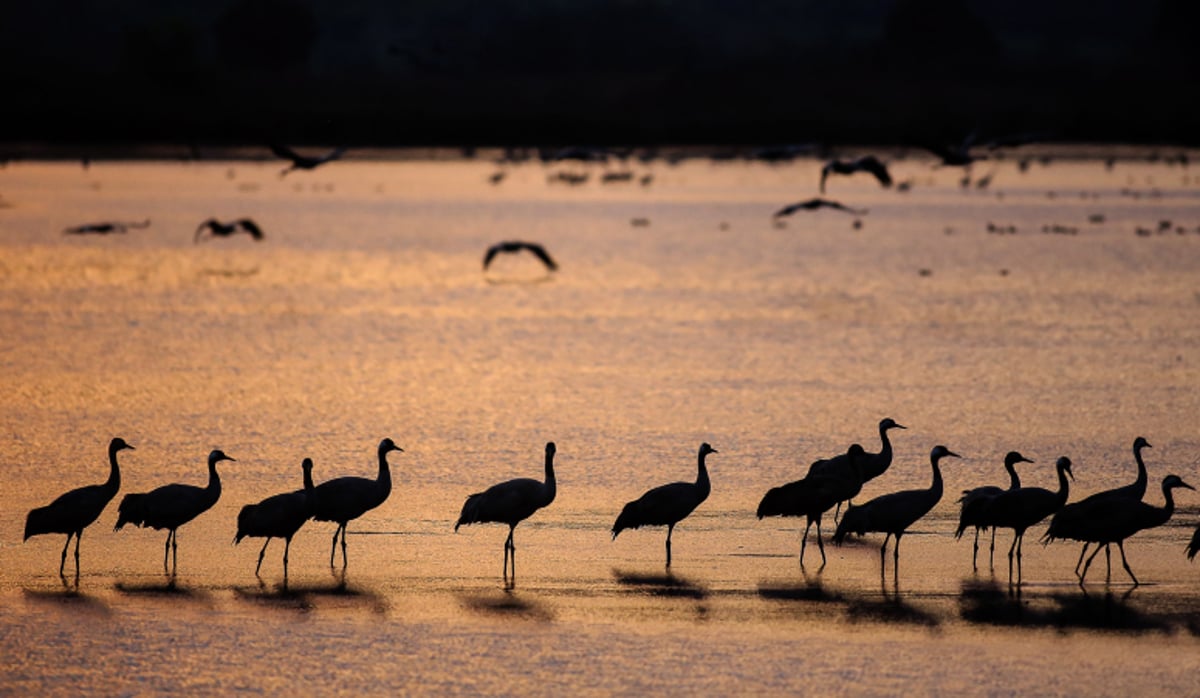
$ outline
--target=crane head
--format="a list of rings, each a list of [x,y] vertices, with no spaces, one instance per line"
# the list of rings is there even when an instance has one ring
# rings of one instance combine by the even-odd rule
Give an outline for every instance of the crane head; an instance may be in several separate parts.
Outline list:
[[[1183,488],[1195,490],[1195,488],[1185,482],[1178,476],[1172,474],[1163,479],[1163,487],[1164,491],[1176,488]]]
[[[1133,444],[1133,449],[1135,452],[1139,451],[1144,448],[1148,447],[1152,447],[1147,440],[1143,437],[1139,436],[1135,440]]]
[[[384,438],[379,445],[379,451],[381,455],[393,451],[398,451],[403,452],[403,449],[396,445],[392,439],[388,438]]]
[[[896,422],[891,417],[881,420],[879,427],[883,432],[894,428],[905,429],[908,428]]]
[[[946,447],[942,445],[936,445],[931,452],[931,458],[934,463],[945,457],[950,457],[961,458],[961,456],[951,451]]]
[[[556,452],[556,446],[554,442],[547,442],[545,447],[545,451],[547,456],[553,456]]]
[[[210,466],[222,461],[226,461],[236,462],[234,458],[227,456],[222,450],[216,449],[209,454],[208,461]]]
[[[1074,478],[1071,468],[1071,460],[1065,456],[1057,458],[1056,467],[1059,471],[1064,472],[1073,480]]]
[[[718,453],[718,451],[705,441],[700,447],[700,455],[706,455],[710,453]]]
[[[1034,461],[1025,457],[1017,451],[1010,451],[1005,458],[1005,465],[1014,465],[1019,462],[1034,463]]]
[[[115,452],[126,449],[133,450],[137,450],[131,445],[130,445],[121,438],[117,437],[112,439],[110,446],[110,450],[115,453]]]

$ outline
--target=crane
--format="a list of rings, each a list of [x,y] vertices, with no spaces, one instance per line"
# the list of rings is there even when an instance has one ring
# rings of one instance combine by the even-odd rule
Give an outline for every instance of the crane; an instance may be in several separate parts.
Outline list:
[[[671,566],[671,539],[674,526],[689,515],[708,497],[711,489],[706,464],[706,455],[718,452],[706,442],[701,444],[698,454],[698,473],[696,482],[676,482],[650,489],[639,498],[626,504],[612,526],[612,539],[615,540],[622,530],[647,526],[668,526],[666,542],[666,567]]]

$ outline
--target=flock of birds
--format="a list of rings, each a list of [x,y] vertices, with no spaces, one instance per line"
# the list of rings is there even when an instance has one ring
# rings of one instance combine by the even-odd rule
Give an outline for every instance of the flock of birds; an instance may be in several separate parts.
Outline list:
[[[1058,490],[1022,486],[1015,465],[1034,462],[1014,450],[1005,457],[1009,486],[983,486],[963,491],[956,539],[970,528],[976,529],[971,565],[978,570],[979,532],[992,531],[991,559],[994,555],[996,529],[1013,529],[1013,539],[1008,554],[1010,584],[1020,585],[1023,537],[1028,529],[1050,518],[1043,542],[1073,540],[1084,544],[1074,571],[1081,586],[1093,560],[1103,548],[1111,571],[1110,545],[1117,544],[1123,565],[1135,587],[1140,583],[1125,558],[1124,542],[1136,533],[1168,523],[1174,511],[1174,489],[1195,489],[1173,474],[1163,478],[1164,507],[1142,502],[1149,479],[1141,451],[1151,445],[1139,436],[1132,445],[1138,473],[1131,484],[1068,503],[1072,462],[1065,456],[1056,459]],[[879,422],[880,451],[872,453],[855,443],[842,454],[813,462],[802,479],[768,490],[758,505],[756,516],[805,517],[799,560],[802,567],[810,529],[815,524],[822,569],[827,564],[821,528],[822,517],[833,508],[837,519],[842,503],[849,503],[831,539],[839,546],[851,535],[886,534],[880,549],[881,576],[885,568],[888,543],[893,538],[893,570],[898,567],[900,542],[907,531],[938,504],[945,493],[940,461],[959,456],[941,444],[931,450],[932,481],[930,487],[888,493],[860,504],[851,503],[866,483],[888,471],[894,458],[888,431],[906,428],[888,417]],[[270,539],[283,538],[283,584],[287,586],[289,549],[293,537],[308,520],[336,523],[330,551],[330,569],[334,569],[340,539],[343,572],[348,566],[346,535],[348,524],[384,503],[393,489],[387,454],[404,451],[387,437],[379,445],[377,477],[342,476],[315,485],[311,458],[302,460],[303,486],[242,507],[238,515],[234,544],[245,538],[265,538],[254,573],[258,577]],[[115,531],[129,525],[165,531],[163,571],[174,580],[177,570],[177,530],[214,506],[222,492],[217,463],[236,460],[215,449],[207,458],[208,482],[204,487],[176,482],[147,492],[126,494],[119,503]],[[509,527],[504,544],[503,578],[516,581],[514,532],[517,525],[554,501],[557,491],[554,469],[555,443],[545,445],[544,479],[522,478],[508,480],[468,496],[453,529],[472,524],[499,523]],[[79,579],[79,546],[83,531],[95,522],[120,489],[119,451],[135,448],[118,436],[109,443],[110,475],[105,482],[72,490],[27,514],[23,540],[42,534],[66,535],[58,572],[63,581],[70,542],[74,538],[75,581]],[[613,541],[626,529],[666,526],[666,567],[671,568],[673,529],[707,499],[712,489],[705,458],[718,451],[706,442],[699,446],[696,480],[657,486],[624,506],[610,529]],[[1190,560],[1200,551],[1200,525],[1185,550]]]

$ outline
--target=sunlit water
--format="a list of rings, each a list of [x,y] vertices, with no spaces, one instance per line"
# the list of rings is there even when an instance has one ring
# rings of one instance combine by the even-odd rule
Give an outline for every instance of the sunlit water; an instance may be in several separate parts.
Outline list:
[[[1054,487],[1053,460],[1068,454],[1076,464],[1072,498],[1133,480],[1132,440],[1145,435],[1153,503],[1168,472],[1200,484],[1200,176],[1161,162],[1080,160],[1036,164],[1022,174],[1012,159],[975,169],[996,174],[989,189],[960,189],[959,172],[908,159],[892,166],[912,191],[883,190],[864,178],[830,180],[828,196],[870,210],[857,230],[845,212],[799,213],[777,228],[769,215],[782,204],[815,195],[820,163],[634,165],[653,182],[581,186],[548,183],[542,165],[514,166],[497,186],[489,162],[342,162],[279,179],[277,163],[11,164],[0,170],[0,425],[0,691],[25,694],[295,691],[306,693],[776,693],[1193,693],[1200,654],[1200,571],[1182,552],[1200,513],[1200,496],[1184,489],[1172,524],[1134,537],[1125,548],[1143,585],[1131,593],[1118,559],[1108,588],[1101,559],[1085,593],[1074,583],[1075,545],[1037,545],[1043,526],[1030,530],[1019,597],[1007,587],[1007,531],[999,536],[995,570],[971,574],[971,541],[953,539],[959,490],[1004,481],[1002,455],[1013,448],[1038,461],[1021,469],[1025,483]],[[899,570],[880,576],[877,535],[798,564],[799,521],[753,517],[765,489],[801,477],[808,463],[857,441],[877,450],[876,423],[888,415],[910,428],[892,433],[897,462],[861,496],[929,485],[928,451],[941,442],[965,457],[945,462],[946,498],[904,540]],[[222,500],[179,533],[179,577],[171,587],[161,573],[162,532],[113,529],[115,502],[84,535],[80,584],[65,589],[56,572],[62,536],[21,539],[25,513],[69,488],[104,480],[106,443],[116,435],[137,447],[121,454],[124,494],[172,482],[205,483],[204,455],[219,447],[238,460],[221,466]],[[300,486],[300,459],[314,458],[317,478],[376,473],[375,447],[385,435],[397,440],[391,499],[351,525],[346,579],[327,568],[332,524],[309,523],[292,544],[290,589],[281,590],[281,542],[268,550],[261,587],[252,573],[261,541],[231,545],[240,506]],[[503,526],[452,528],[465,496],[511,476],[541,477],[544,442],[557,442],[558,500],[517,529],[517,583],[507,591],[501,578]],[[663,572],[663,528],[608,534],[620,506],[655,484],[695,478],[696,449],[710,441],[711,498],[675,530],[672,573]],[[542,241],[562,267],[550,276],[530,257],[502,257],[481,273],[487,245],[512,238]],[[197,223],[251,215],[268,235],[192,242]],[[119,236],[64,236],[62,228],[98,220],[153,222]],[[1078,234],[1042,233],[1056,223]],[[987,233],[988,222],[1017,234]]]

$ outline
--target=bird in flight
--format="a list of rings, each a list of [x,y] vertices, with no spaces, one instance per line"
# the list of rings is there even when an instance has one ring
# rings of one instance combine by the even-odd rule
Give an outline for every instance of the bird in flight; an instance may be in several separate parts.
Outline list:
[[[825,193],[825,184],[827,177],[831,174],[849,175],[864,171],[873,175],[883,187],[891,187],[892,179],[886,165],[876,157],[872,155],[867,155],[856,159],[848,161],[835,159],[828,162],[823,166],[821,175],[820,186],[821,193]]]
[[[238,219],[228,223],[222,222],[214,218],[209,218],[198,226],[195,233],[194,242],[200,242],[206,231],[210,237],[228,237],[240,231],[247,232],[255,241],[261,241],[265,237],[263,232],[256,222],[248,218]]]
[[[66,228],[63,231],[64,234],[74,234],[78,235],[87,234],[125,233],[130,228],[140,229],[150,226],[150,219],[144,221],[136,222],[115,222],[109,221],[85,224]]]
[[[791,204],[782,208],[774,213],[773,217],[778,218],[790,215],[798,211],[805,210],[811,211],[823,208],[830,208],[850,213],[856,215],[862,215],[867,213],[867,209],[856,209],[848,207],[838,202],[821,198],[811,199]]]
[[[527,250],[536,256],[549,270],[554,271],[558,269],[557,264],[540,244],[521,241],[502,241],[489,247],[483,260],[483,269],[486,271],[493,259],[500,253],[517,253],[523,250]]]
[[[269,146],[271,150],[277,157],[291,161],[291,165],[280,172],[281,177],[294,170],[311,170],[323,164],[340,158],[346,152],[346,147],[339,147],[322,156],[304,156],[287,146],[278,144],[273,144]]]

